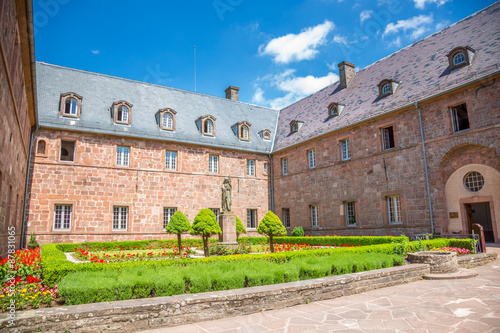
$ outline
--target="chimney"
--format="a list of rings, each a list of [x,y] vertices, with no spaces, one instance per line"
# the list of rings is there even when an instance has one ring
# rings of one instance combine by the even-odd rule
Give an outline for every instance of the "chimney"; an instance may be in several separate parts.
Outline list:
[[[234,86],[229,86],[225,91],[226,97],[224,98],[237,101],[239,100],[238,94],[239,88]]]
[[[355,65],[346,61],[344,61],[339,64],[338,65],[339,69],[340,85],[340,89],[342,89],[346,88],[353,77],[354,77],[355,73]]]

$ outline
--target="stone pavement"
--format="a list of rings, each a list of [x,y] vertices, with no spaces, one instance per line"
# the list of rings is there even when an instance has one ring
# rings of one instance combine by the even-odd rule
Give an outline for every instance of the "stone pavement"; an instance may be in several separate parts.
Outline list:
[[[261,333],[353,332],[381,333],[390,332],[443,333],[454,332],[458,333],[487,332],[500,333],[500,259],[493,262],[473,269],[479,276],[474,278],[458,280],[425,280],[344,297],[281,309],[181,326],[143,331],[142,333]],[[500,248],[488,248],[488,252],[497,252],[500,258]]]

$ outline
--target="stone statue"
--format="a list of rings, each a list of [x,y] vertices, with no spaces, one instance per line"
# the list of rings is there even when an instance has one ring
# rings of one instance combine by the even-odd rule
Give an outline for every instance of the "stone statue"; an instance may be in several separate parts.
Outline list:
[[[232,199],[232,190],[231,181],[230,177],[226,177],[223,183],[221,188],[222,190],[222,212],[229,212],[231,211]]]

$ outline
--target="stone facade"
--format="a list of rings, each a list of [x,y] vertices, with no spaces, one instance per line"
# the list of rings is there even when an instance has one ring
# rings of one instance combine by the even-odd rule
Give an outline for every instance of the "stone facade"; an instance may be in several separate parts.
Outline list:
[[[247,209],[256,209],[258,218],[263,217],[268,209],[268,175],[264,173],[264,165],[269,159],[267,155],[181,144],[71,132],[48,130],[38,130],[36,141],[45,141],[45,154],[33,151],[33,174],[29,207],[29,232],[35,232],[40,243],[60,242],[107,241],[174,238],[163,231],[163,208],[175,208],[184,212],[191,222],[202,208],[221,208],[221,185],[226,175],[232,178],[233,212],[246,222]],[[71,230],[53,231],[54,209],[56,204],[72,205]],[[113,206],[128,206],[128,225],[125,231],[112,231]],[[75,162],[59,161],[60,139],[76,140]],[[130,167],[119,167],[115,165],[117,144],[130,147]],[[165,170],[165,153],[167,149],[178,153],[177,171]],[[219,174],[208,173],[208,154],[219,155]],[[246,175],[246,159],[256,160],[256,176],[252,177]]]
[[[32,24],[25,19],[31,15],[26,13],[31,10],[31,2],[9,0],[0,2],[0,29],[2,33],[0,39],[0,155],[0,257],[6,256],[9,242],[8,237],[15,235],[15,243],[16,249],[20,247],[26,178],[30,147],[31,129],[35,124],[35,117],[32,80]]]

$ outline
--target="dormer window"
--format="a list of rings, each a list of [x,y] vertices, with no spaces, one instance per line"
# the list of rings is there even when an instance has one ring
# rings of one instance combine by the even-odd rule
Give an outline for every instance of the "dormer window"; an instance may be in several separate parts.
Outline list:
[[[60,115],[66,117],[70,117],[79,118],[81,105],[82,97],[74,93],[67,93],[61,94],[60,101]]]
[[[173,110],[169,108],[164,108],[166,109],[162,109],[158,110],[156,114],[155,113],[156,120],[159,125],[161,129],[165,130],[174,131],[175,129],[175,119],[176,111]]]
[[[379,98],[384,98],[388,96],[393,95],[396,91],[397,88],[400,83],[400,82],[393,80],[386,79],[381,81],[378,85],[379,91]]]
[[[203,135],[210,136],[215,136],[215,122],[216,118],[213,118],[215,117],[209,115],[205,115],[197,119],[196,122],[198,128],[202,133]]]
[[[447,55],[449,61],[449,65],[450,71],[469,65],[476,51],[469,46],[463,47],[460,46],[455,48],[449,53]]]
[[[330,118],[339,116],[345,106],[346,105],[334,102],[328,105],[328,115]]]
[[[251,124],[245,121],[234,124],[232,127],[234,133],[237,134],[238,138],[243,141],[250,141],[251,137],[250,131],[251,127]]]
[[[290,133],[294,133],[299,131],[302,126],[304,122],[296,120],[294,120],[290,122]]]
[[[263,130],[258,133],[262,138],[262,139],[267,140],[271,140],[271,131],[267,129],[266,129],[264,130]]]
[[[130,124],[131,122],[131,117],[132,105],[129,103],[125,101],[121,101],[113,103],[112,109],[112,113],[113,119],[115,123],[124,124]]]

